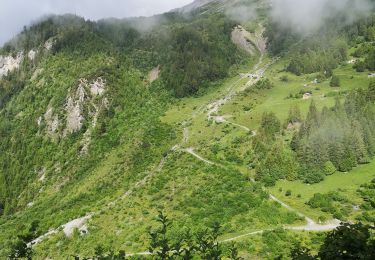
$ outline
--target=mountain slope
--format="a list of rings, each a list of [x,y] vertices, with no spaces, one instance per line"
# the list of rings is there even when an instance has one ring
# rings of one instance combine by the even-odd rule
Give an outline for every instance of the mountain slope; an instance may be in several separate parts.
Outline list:
[[[0,228],[0,256],[4,258],[17,240],[17,234],[22,234],[39,222],[32,238],[36,259],[62,259],[75,255],[86,256],[93,255],[97,244],[116,251],[143,252],[149,248],[148,234],[159,209],[176,221],[172,228],[171,239],[177,239],[184,230],[198,231],[219,222],[222,226],[221,241],[238,240],[240,251],[246,258],[289,257],[292,244],[302,240],[315,250],[323,238],[321,234],[297,232],[303,230],[325,231],[337,227],[338,219],[371,221],[373,210],[365,200],[372,187],[363,188],[362,194],[355,191],[360,185],[375,177],[371,174],[374,138],[373,123],[373,88],[370,84],[373,17],[344,28],[333,27],[321,34],[302,37],[270,22],[268,1],[198,1],[184,9],[155,17],[91,22],[75,16],[51,17],[29,28],[1,50],[0,109]],[[362,133],[355,136],[360,146],[345,143],[346,152],[326,155],[318,153],[326,148],[321,142],[332,125],[342,126],[334,135],[337,148],[352,138],[351,133]],[[225,11],[237,5],[258,10],[258,16],[235,19]],[[338,172],[343,165],[352,167],[359,175],[355,184],[348,181],[353,175]],[[365,71],[356,72],[354,64],[349,62],[354,55],[366,64]],[[346,179],[344,187],[325,187],[333,178]],[[312,207],[322,197],[328,201],[330,210],[323,206]],[[328,194],[314,195],[307,187],[318,187]],[[338,77],[341,88],[329,86],[333,76]],[[353,155],[347,165],[346,154]],[[356,121],[346,121],[350,114]],[[354,168],[354,164],[371,163]],[[295,65],[302,56],[304,63]],[[265,34],[269,36],[265,49]],[[276,184],[279,189],[266,187]],[[347,186],[350,192],[343,194]]]

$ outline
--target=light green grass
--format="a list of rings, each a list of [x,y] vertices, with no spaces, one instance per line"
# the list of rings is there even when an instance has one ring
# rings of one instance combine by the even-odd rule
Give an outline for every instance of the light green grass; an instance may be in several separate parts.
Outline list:
[[[300,181],[295,181],[291,182],[282,180],[277,182],[276,186],[270,189],[270,192],[282,199],[283,201],[305,214],[316,219],[321,215],[328,216],[328,215],[316,209],[311,208],[305,204],[316,193],[324,194],[333,191],[342,191],[349,199],[353,203],[359,205],[362,201],[356,191],[360,185],[369,182],[375,178],[375,161],[372,161],[370,164],[358,166],[349,173],[340,173],[338,172],[333,175],[325,177],[325,180],[317,184],[309,185],[305,184]],[[284,195],[287,190],[292,190],[292,196],[288,197]],[[300,193],[301,198],[296,197]],[[280,192],[280,188],[283,190]]]

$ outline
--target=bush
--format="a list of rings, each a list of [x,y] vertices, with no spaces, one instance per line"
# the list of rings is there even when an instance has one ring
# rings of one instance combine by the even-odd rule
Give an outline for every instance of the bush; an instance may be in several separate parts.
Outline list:
[[[353,66],[354,69],[358,72],[364,72],[366,68],[366,66],[365,62],[361,61],[356,61],[356,62]]]
[[[257,89],[261,90],[268,89],[272,89],[274,86],[272,82],[268,79],[262,79],[260,80],[256,83],[254,87]]]
[[[329,161],[325,163],[324,166],[324,173],[327,175],[331,175],[336,172],[336,168],[331,161]]]
[[[335,75],[333,75],[330,82],[330,86],[333,87],[340,87],[341,85],[339,77],[338,77]]]
[[[285,194],[285,196],[291,196],[292,195],[292,191],[291,190],[287,190]]]
[[[304,182],[308,184],[313,184],[318,183],[324,180],[324,177],[322,173],[314,169],[306,169],[308,170],[305,175],[304,178]]]
[[[289,82],[289,79],[287,75],[284,75],[280,77],[280,80],[283,82]]]

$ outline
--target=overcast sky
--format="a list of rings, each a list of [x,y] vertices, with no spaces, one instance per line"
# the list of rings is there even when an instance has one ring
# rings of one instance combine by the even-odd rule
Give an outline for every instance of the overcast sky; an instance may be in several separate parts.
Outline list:
[[[71,13],[79,15],[89,19],[96,20],[101,18],[114,17],[118,18],[140,16],[147,16],[168,11],[177,7],[180,7],[194,1],[192,0],[0,0],[0,45],[14,36],[22,29],[24,25],[27,25],[44,15],[51,14],[62,14]]]

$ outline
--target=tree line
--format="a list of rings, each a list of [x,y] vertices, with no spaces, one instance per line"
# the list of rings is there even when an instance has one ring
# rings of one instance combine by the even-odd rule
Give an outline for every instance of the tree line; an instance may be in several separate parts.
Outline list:
[[[291,108],[286,125],[294,125],[299,124],[299,129],[295,132],[289,145],[279,138],[282,128],[280,120],[272,113],[264,113],[259,133],[253,140],[253,149],[257,155],[256,178],[269,185],[273,185],[278,179],[286,179],[290,180],[301,179],[307,183],[316,183],[322,181],[326,175],[330,175],[337,171],[344,172],[350,171],[355,166],[368,163],[375,153],[375,82],[371,82],[367,90],[356,90],[349,93],[343,102],[338,97],[334,106],[330,108],[324,107],[320,112],[315,103],[311,102],[306,118],[302,119],[298,107]]]

